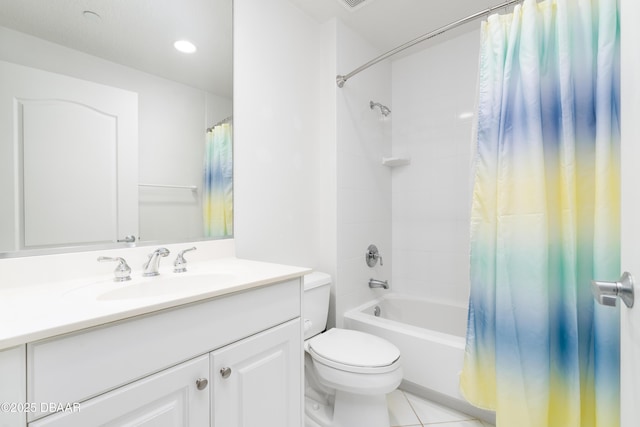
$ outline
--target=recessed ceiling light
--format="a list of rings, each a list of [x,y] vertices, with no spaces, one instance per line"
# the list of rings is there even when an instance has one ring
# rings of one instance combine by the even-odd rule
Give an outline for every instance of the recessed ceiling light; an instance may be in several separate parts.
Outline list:
[[[462,120],[467,119],[473,118],[474,117],[474,113],[472,112],[463,112],[457,117]]]
[[[174,43],[174,47],[179,51],[185,53],[193,53],[197,50],[196,46],[192,43],[186,40],[179,40]]]

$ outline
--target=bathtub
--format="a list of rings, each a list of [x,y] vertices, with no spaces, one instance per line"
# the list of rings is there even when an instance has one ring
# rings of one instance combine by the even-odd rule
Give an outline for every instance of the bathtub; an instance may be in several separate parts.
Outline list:
[[[366,332],[386,339],[399,348],[404,372],[402,389],[432,400],[486,421],[495,423],[495,416],[493,412],[481,410],[470,405],[459,392],[459,376],[463,363],[467,316],[467,306],[447,304],[426,299],[393,294],[387,294],[381,298],[369,302],[345,313],[344,320],[346,328]]]

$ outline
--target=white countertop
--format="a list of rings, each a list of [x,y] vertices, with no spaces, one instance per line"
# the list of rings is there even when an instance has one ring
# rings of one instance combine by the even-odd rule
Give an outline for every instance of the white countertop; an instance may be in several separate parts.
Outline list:
[[[174,273],[169,269],[161,270],[161,276],[141,279],[140,272],[134,270],[131,282],[113,282],[113,274],[103,274],[67,280],[50,281],[15,287],[0,288],[0,350],[38,340],[143,314],[263,286],[273,283],[296,278],[308,273],[312,269],[246,260],[230,257],[189,263],[187,273]]]

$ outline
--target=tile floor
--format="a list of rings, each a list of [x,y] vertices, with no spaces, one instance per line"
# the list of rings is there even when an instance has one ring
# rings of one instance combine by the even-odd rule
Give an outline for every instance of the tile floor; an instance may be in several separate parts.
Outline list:
[[[490,424],[454,410],[426,400],[401,390],[396,390],[387,397],[389,409],[391,425],[393,427],[423,427],[427,426],[448,427],[495,427]]]

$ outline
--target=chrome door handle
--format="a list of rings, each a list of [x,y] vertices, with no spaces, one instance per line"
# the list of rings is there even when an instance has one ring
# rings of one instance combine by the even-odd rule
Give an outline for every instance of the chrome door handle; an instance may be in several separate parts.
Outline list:
[[[603,305],[616,307],[618,297],[623,301],[628,308],[632,308],[634,304],[634,280],[631,274],[625,271],[619,280],[620,281],[614,282],[598,281],[592,280],[592,292],[596,301]]]

